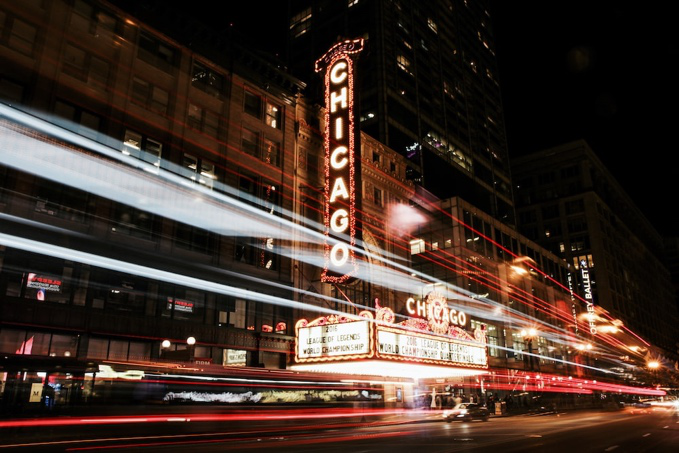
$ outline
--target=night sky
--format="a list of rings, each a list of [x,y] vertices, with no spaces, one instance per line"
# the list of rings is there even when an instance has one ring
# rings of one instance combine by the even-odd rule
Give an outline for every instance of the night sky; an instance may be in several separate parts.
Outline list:
[[[600,159],[659,232],[679,236],[679,223],[675,211],[679,174],[676,141],[672,138],[679,128],[679,72],[676,68],[679,52],[679,43],[674,22],[678,10],[671,11],[665,2],[580,1],[519,1],[491,0],[510,157],[520,155],[582,138],[586,140]]]
[[[675,69],[679,55],[679,40],[674,22],[679,12],[679,4],[654,0],[643,2],[626,2],[607,0],[491,0],[491,7],[510,156],[517,156],[579,139],[585,139],[628,194],[659,232],[679,236],[679,217],[673,212],[679,177],[678,147],[672,137],[679,128],[679,70]],[[265,30],[272,29],[279,35],[285,32],[286,0],[245,2],[218,15],[212,8],[200,8],[201,0],[194,4],[191,14],[201,15],[211,24],[220,27],[228,26],[248,37],[249,44],[284,56],[284,38],[272,39]]]

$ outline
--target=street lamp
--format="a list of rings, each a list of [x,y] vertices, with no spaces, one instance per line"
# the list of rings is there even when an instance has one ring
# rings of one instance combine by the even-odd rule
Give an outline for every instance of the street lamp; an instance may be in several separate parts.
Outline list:
[[[533,372],[533,365],[532,344],[533,340],[537,335],[537,331],[534,327],[527,330],[523,329],[520,333],[524,341],[527,345],[528,351],[528,357],[529,369]],[[537,361],[538,369],[539,371],[539,361]]]
[[[189,361],[193,362],[194,356],[194,348],[196,341],[196,340],[193,336],[189,336],[186,341],[188,349]]]

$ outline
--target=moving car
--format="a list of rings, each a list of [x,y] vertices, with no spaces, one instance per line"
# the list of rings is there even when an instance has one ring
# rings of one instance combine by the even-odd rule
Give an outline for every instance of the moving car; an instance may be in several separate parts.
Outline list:
[[[443,411],[442,416],[446,422],[450,422],[454,420],[470,421],[477,419],[484,421],[488,421],[490,413],[486,406],[475,403],[462,403],[455,406],[454,408]]]

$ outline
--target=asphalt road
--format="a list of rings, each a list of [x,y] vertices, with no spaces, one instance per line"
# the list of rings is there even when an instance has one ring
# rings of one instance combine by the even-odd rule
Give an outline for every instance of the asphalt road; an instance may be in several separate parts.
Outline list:
[[[288,420],[241,422],[236,423],[192,420],[170,423],[123,423],[82,427],[71,425],[35,430],[32,437],[29,430],[1,430],[2,443],[0,451],[110,451],[131,453],[160,451],[190,453],[221,451],[236,452],[320,452],[324,453],[371,452],[476,452],[511,453],[515,452],[582,453],[598,452],[633,453],[679,453],[679,418],[674,413],[659,411],[646,413],[582,411],[578,412],[532,416],[496,417],[487,422],[478,421],[445,423],[435,414],[413,417],[401,415],[386,416],[379,419],[336,420],[332,418],[300,421]]]

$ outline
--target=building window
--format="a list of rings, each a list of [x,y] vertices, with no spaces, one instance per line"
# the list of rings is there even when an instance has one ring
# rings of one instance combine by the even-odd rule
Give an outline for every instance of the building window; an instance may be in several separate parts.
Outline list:
[[[312,11],[311,6],[292,17],[290,24],[290,28],[292,35],[296,38],[306,33],[309,29],[311,25]]]
[[[35,42],[37,35],[37,28],[17,18],[0,11],[0,44],[4,44],[16,51],[27,56],[32,56],[35,48]]]
[[[275,129],[281,129],[281,108],[278,106],[268,102],[266,104],[266,114],[265,121],[267,125]]]
[[[568,220],[567,225],[568,231],[570,234],[580,232],[587,232],[587,225],[586,221],[584,217],[577,217]]]
[[[262,111],[262,100],[260,96],[256,94],[246,90],[245,92],[244,111],[250,115],[254,116],[256,118],[261,119]]]
[[[428,25],[428,27],[435,33],[437,33],[437,26],[433,19],[429,18],[427,19]]]
[[[5,102],[14,103],[22,103],[24,99],[25,86],[21,84],[7,78],[0,76],[0,96]],[[2,23],[2,19],[0,17],[0,23]]]
[[[177,63],[178,59],[178,51],[147,33],[142,31],[139,39],[138,58],[165,72],[170,73]]]
[[[192,80],[193,86],[203,91],[216,97],[219,97],[224,92],[225,86],[225,77],[217,72],[212,70],[205,65],[194,61],[193,67]]]
[[[380,189],[376,188],[375,187],[373,191],[374,195],[374,203],[379,206],[382,206],[383,204],[382,196],[382,192]]]
[[[259,133],[244,127],[242,129],[242,150],[248,154],[259,157],[259,151],[260,137]]]
[[[216,179],[215,164],[209,160],[184,153],[182,163],[182,175],[193,181],[212,189]]]
[[[549,206],[544,206],[541,211],[543,220],[558,218],[560,214],[558,205],[551,205]]]
[[[135,77],[133,79],[132,94],[132,100],[133,102],[157,113],[164,115],[168,113],[169,99],[169,92],[159,87],[153,85],[139,78]]]
[[[261,268],[273,270],[278,268],[278,247],[277,240],[272,237],[262,237],[258,238],[248,237],[243,237],[236,240],[234,257],[236,261],[257,266]],[[239,185],[240,192],[239,197],[250,204],[258,207],[271,215],[280,215],[279,198],[279,192],[276,186],[271,184],[260,184],[256,179],[245,175],[241,175]]]
[[[577,200],[567,201],[565,204],[566,215],[574,214],[584,212],[584,201],[583,199],[579,199]]]
[[[124,234],[149,240],[154,240],[158,237],[159,229],[159,223],[157,218],[153,214],[125,205],[117,204],[114,214],[115,223],[111,226],[111,231],[115,233]]]
[[[119,24],[115,16],[107,11],[96,7],[88,2],[81,0],[75,0],[73,7],[73,13],[71,17],[71,24],[75,29],[83,30],[96,37],[109,35],[117,30]]]
[[[122,151],[123,154],[131,156],[149,163],[157,167],[160,166],[162,150],[162,144],[159,142],[141,134],[130,130],[126,130]]]
[[[591,254],[586,254],[588,255],[575,256],[571,259],[573,259],[574,268],[577,270],[581,269],[580,268],[580,262],[584,260],[588,263],[587,264],[588,268],[593,268],[594,266],[593,259]]]
[[[265,138],[263,141],[262,160],[267,163],[276,166],[280,166],[280,143],[276,142]]]
[[[423,253],[425,252],[425,243],[423,239],[415,239],[410,241],[410,247],[412,256],[413,255]]]
[[[96,88],[104,88],[107,86],[110,70],[109,64],[102,59],[92,55],[77,47],[67,43],[64,53],[64,64],[63,69],[64,73]]]
[[[177,222],[175,232],[175,242],[178,247],[193,251],[207,254],[212,252],[213,246],[213,234],[206,230]]]
[[[57,100],[55,104],[55,113],[59,118],[55,122],[66,129],[83,136],[96,140],[98,139],[98,135],[101,125],[101,117],[72,104]]]
[[[216,137],[217,135],[219,119],[218,120],[218,115],[211,111],[191,103],[189,103],[188,112],[188,125],[193,128],[202,132],[212,137]]]
[[[245,90],[244,111],[250,115],[258,119],[262,119],[262,114],[264,113],[264,120],[267,125],[275,129],[281,129],[282,125],[282,107],[268,101],[264,101],[260,96],[251,91]],[[264,105],[264,111],[262,109]]]
[[[412,73],[410,67],[410,60],[402,54],[397,56],[397,64],[400,69],[411,75],[412,75]]]
[[[45,180],[39,183],[35,210],[38,212],[67,220],[81,222],[85,221],[92,207],[90,201],[90,195],[86,192]]]

